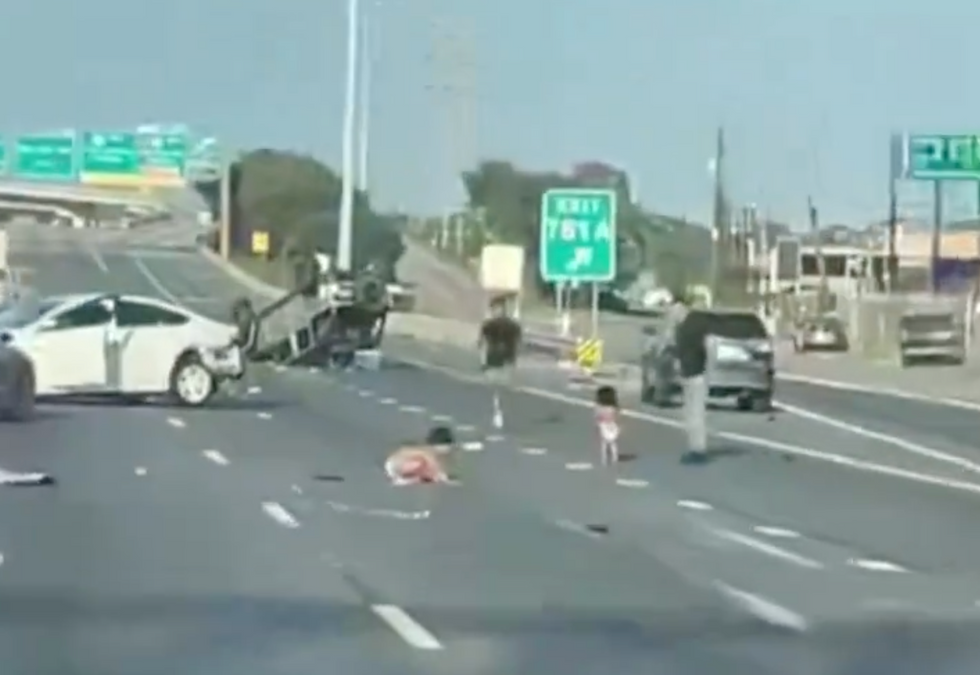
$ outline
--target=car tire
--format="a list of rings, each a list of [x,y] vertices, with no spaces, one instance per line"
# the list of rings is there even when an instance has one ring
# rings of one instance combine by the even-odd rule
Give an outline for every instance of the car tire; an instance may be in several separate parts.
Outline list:
[[[34,417],[36,401],[36,389],[34,376],[30,369],[24,369],[18,376],[12,389],[11,398],[2,412],[5,419],[16,422],[24,422],[29,421]]]
[[[218,387],[215,377],[205,366],[197,354],[189,353],[180,357],[174,365],[170,378],[170,393],[181,405],[192,407],[199,407],[205,405],[213,395]]]

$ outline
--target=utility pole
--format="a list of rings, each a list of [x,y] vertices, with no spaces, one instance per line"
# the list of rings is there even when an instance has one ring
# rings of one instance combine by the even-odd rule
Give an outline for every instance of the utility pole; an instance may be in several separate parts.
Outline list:
[[[727,212],[724,179],[725,143],[723,127],[717,129],[715,155],[713,161],[714,194],[712,232],[711,289],[712,303],[716,302],[721,286],[725,267],[727,263],[727,229],[726,216]]]
[[[826,265],[819,229],[819,216],[818,211],[811,196],[808,196],[808,213],[810,230],[814,237],[815,243],[815,254],[818,270],[819,282],[817,314],[823,313],[826,309],[828,289],[828,285]]]
[[[933,183],[933,223],[931,243],[929,291],[935,294],[938,290],[938,280],[939,262],[941,254],[941,244],[944,214],[944,208],[943,199],[944,195],[943,182],[936,179]]]
[[[369,2],[361,18],[360,61],[358,109],[358,180],[357,189],[366,195],[369,191],[369,166],[371,105],[374,41],[371,34],[374,24],[374,17],[372,17],[373,3]]]
[[[359,46],[360,0],[348,0],[347,13],[347,59],[345,77],[345,99],[343,120],[342,165],[342,189],[338,233],[336,266],[339,271],[351,271],[353,264],[353,230],[355,171],[355,143]]]
[[[458,185],[461,175],[475,158],[476,66],[471,36],[457,24],[443,20],[436,22],[431,59],[434,71],[434,82],[427,87],[437,98],[443,112],[440,127],[446,134],[445,147],[447,168],[455,179],[454,184]],[[458,248],[462,251],[466,230],[466,216],[461,214],[462,218],[457,220],[455,235]]]

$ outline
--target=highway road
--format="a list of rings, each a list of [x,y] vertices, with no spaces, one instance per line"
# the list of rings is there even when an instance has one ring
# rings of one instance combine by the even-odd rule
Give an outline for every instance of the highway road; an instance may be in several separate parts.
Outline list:
[[[980,476],[918,448],[980,459],[968,441],[976,413],[862,395],[850,400],[807,386],[780,391],[788,410],[768,417],[713,411],[712,461],[704,466],[684,467],[676,412],[641,409],[632,401],[624,426],[624,449],[638,456],[615,470],[597,469],[587,396],[550,370],[527,370],[506,397],[507,427],[502,434],[489,429],[488,393],[476,374],[472,353],[391,339],[388,365],[378,373],[327,374],[318,370],[256,368],[240,396],[203,411],[160,407],[50,406],[32,424],[0,426],[0,465],[8,469],[44,469],[60,479],[57,488],[0,488],[0,655],[5,673],[351,673],[364,675],[557,672],[740,673],[975,673],[980,662],[976,633],[980,548]],[[43,236],[14,251],[16,264],[38,270],[34,282],[45,292],[103,289],[162,295],[219,317],[243,290],[195,255],[155,250],[45,246]],[[453,424],[466,443],[455,464],[461,485],[429,489],[389,487],[379,468],[390,447],[417,438],[434,422]],[[940,413],[948,424],[926,423]]]

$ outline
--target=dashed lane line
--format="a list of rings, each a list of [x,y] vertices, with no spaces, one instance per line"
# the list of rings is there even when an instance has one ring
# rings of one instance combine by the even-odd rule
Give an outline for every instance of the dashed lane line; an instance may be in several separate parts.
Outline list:
[[[182,419],[175,417],[167,417],[167,423],[171,426],[175,428],[186,428],[186,423]]]
[[[218,465],[226,466],[230,463],[227,457],[218,450],[214,449],[207,449],[202,451],[203,456],[210,461]]]
[[[265,513],[276,522],[284,527],[291,529],[295,529],[301,526],[299,522],[287,509],[277,502],[262,502],[262,508]]]
[[[443,645],[435,636],[400,607],[393,605],[376,604],[371,606],[371,610],[405,642],[411,647],[421,650],[436,651],[444,649]]]

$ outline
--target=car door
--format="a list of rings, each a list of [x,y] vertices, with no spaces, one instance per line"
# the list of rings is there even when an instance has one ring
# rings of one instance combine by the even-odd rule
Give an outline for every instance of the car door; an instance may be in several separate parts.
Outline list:
[[[44,393],[97,393],[106,391],[108,378],[107,365],[107,335],[113,316],[107,300],[101,298],[88,301],[47,317],[38,326],[35,333],[26,346],[35,365],[35,372],[38,391]]]
[[[115,311],[115,326],[121,346],[120,355],[120,389],[127,392],[158,393],[168,390],[170,373],[181,344],[182,327],[188,324],[189,318],[182,313],[136,299],[123,297],[118,300]]]

